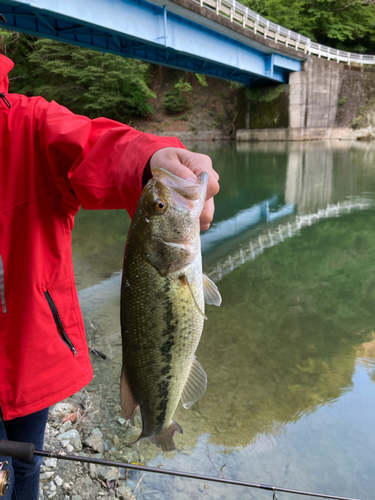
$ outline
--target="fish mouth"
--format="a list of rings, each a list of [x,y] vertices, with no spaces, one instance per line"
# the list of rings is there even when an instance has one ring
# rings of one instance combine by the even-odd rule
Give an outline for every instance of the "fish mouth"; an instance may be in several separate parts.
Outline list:
[[[186,200],[188,208],[191,209],[193,205],[200,213],[202,210],[205,202],[208,179],[208,174],[205,172],[201,172],[197,177],[197,179],[186,180],[179,177],[164,169],[158,167],[152,170],[153,177],[155,178],[168,188],[172,194],[176,193]]]

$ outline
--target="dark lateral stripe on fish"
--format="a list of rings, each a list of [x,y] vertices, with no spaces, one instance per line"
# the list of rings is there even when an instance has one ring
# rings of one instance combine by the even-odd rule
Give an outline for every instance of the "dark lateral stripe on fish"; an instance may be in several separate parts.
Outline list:
[[[166,301],[164,313],[165,328],[161,335],[166,339],[160,348],[161,353],[162,353],[166,363],[164,367],[162,368],[161,373],[165,378],[159,383],[158,390],[160,398],[160,403],[158,409],[160,413],[156,420],[161,427],[164,422],[168,404],[169,390],[169,382],[172,378],[171,371],[172,353],[172,349],[175,344],[175,334],[178,322],[175,321],[173,310],[173,303],[168,299],[170,290],[170,281],[166,280],[164,284],[164,296],[167,298]]]
[[[166,339],[160,347],[161,352],[165,361],[165,364],[160,373],[166,378],[159,383],[158,388],[160,402],[158,409],[160,412],[157,418],[157,421],[160,427],[163,425],[167,411],[169,392],[169,380],[172,378],[170,374],[171,370],[172,355],[171,351],[175,343],[174,341],[175,337],[176,325],[174,321],[173,306],[172,302],[169,300],[170,286],[170,281],[167,279],[164,284],[164,295],[166,299],[164,314],[165,327],[162,333],[162,337]]]
[[[160,382],[158,387],[161,398],[160,403],[158,408],[161,412],[158,417],[157,421],[160,427],[161,427],[164,421],[168,403],[169,387],[168,381],[165,380]]]

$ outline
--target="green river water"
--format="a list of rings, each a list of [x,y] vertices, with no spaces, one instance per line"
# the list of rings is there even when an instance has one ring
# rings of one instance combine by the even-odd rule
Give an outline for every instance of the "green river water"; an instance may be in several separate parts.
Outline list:
[[[189,410],[178,408],[174,419],[184,428],[184,434],[175,436],[177,451],[163,454],[149,441],[143,440],[135,452],[148,465],[316,492],[372,500],[375,492],[375,144],[341,142],[224,144],[206,143],[186,144],[190,149],[210,155],[220,176],[221,190],[217,196],[214,223],[202,237],[203,269],[217,284],[223,299],[221,307],[208,306],[206,322],[197,355],[208,376],[208,388],[203,398]],[[107,457],[119,460],[134,459],[131,448],[112,445],[116,435],[123,444],[140,431],[118,424],[121,351],[119,315],[120,276],[129,218],[125,212],[81,212],[77,216],[73,236],[73,253],[77,283],[89,344],[108,354],[109,360],[92,357],[95,377],[86,391],[99,411],[93,416],[106,438]],[[149,500],[226,499],[272,499],[272,492],[146,474],[137,490],[137,497]],[[133,489],[143,475],[135,472],[127,481]],[[309,498],[278,492],[279,500]]]

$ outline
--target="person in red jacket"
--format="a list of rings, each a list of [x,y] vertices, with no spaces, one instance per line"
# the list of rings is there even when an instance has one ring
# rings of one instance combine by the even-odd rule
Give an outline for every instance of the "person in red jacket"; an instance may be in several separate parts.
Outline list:
[[[132,217],[143,186],[151,176],[152,167],[162,167],[183,178],[193,177],[203,170],[209,174],[207,201],[201,217],[201,229],[207,229],[213,217],[213,197],[218,191],[218,177],[207,156],[187,151],[178,139],[156,136],[139,132],[128,126],[105,118],[92,119],[74,114],[64,107],[39,97],[28,98],[22,95],[8,94],[8,74],[14,62],[0,54],[0,335],[0,439],[34,442],[37,448],[42,448],[48,407],[71,395],[89,383],[93,374],[74,279],[71,249],[71,234],[75,215],[81,206],[85,209],[126,209]],[[10,466],[11,474],[15,476],[14,488],[9,490],[7,498],[22,500],[37,500],[38,494],[40,459],[29,465],[16,460]]]

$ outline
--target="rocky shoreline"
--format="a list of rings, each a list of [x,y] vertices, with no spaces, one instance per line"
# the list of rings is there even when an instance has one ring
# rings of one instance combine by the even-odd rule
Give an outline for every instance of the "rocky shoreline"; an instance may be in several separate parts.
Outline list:
[[[101,428],[96,423],[95,415],[98,411],[95,407],[91,396],[85,391],[82,391],[51,408],[45,434],[45,440],[44,449],[56,452],[60,450],[67,454],[125,462],[141,463],[142,458],[139,454],[139,449],[126,448],[125,453],[118,448],[124,441],[123,437],[129,432],[129,425],[121,416],[121,409],[119,405],[115,405],[112,409],[116,414],[117,418],[109,424],[113,427],[113,432],[107,432],[104,436]],[[41,468],[39,500],[53,499],[58,500],[79,500],[100,499],[104,500],[116,498],[123,500],[131,500],[136,498],[136,491],[140,481],[134,486],[134,480],[130,486],[128,479],[132,472],[123,468],[111,467],[49,458],[43,460]]]

